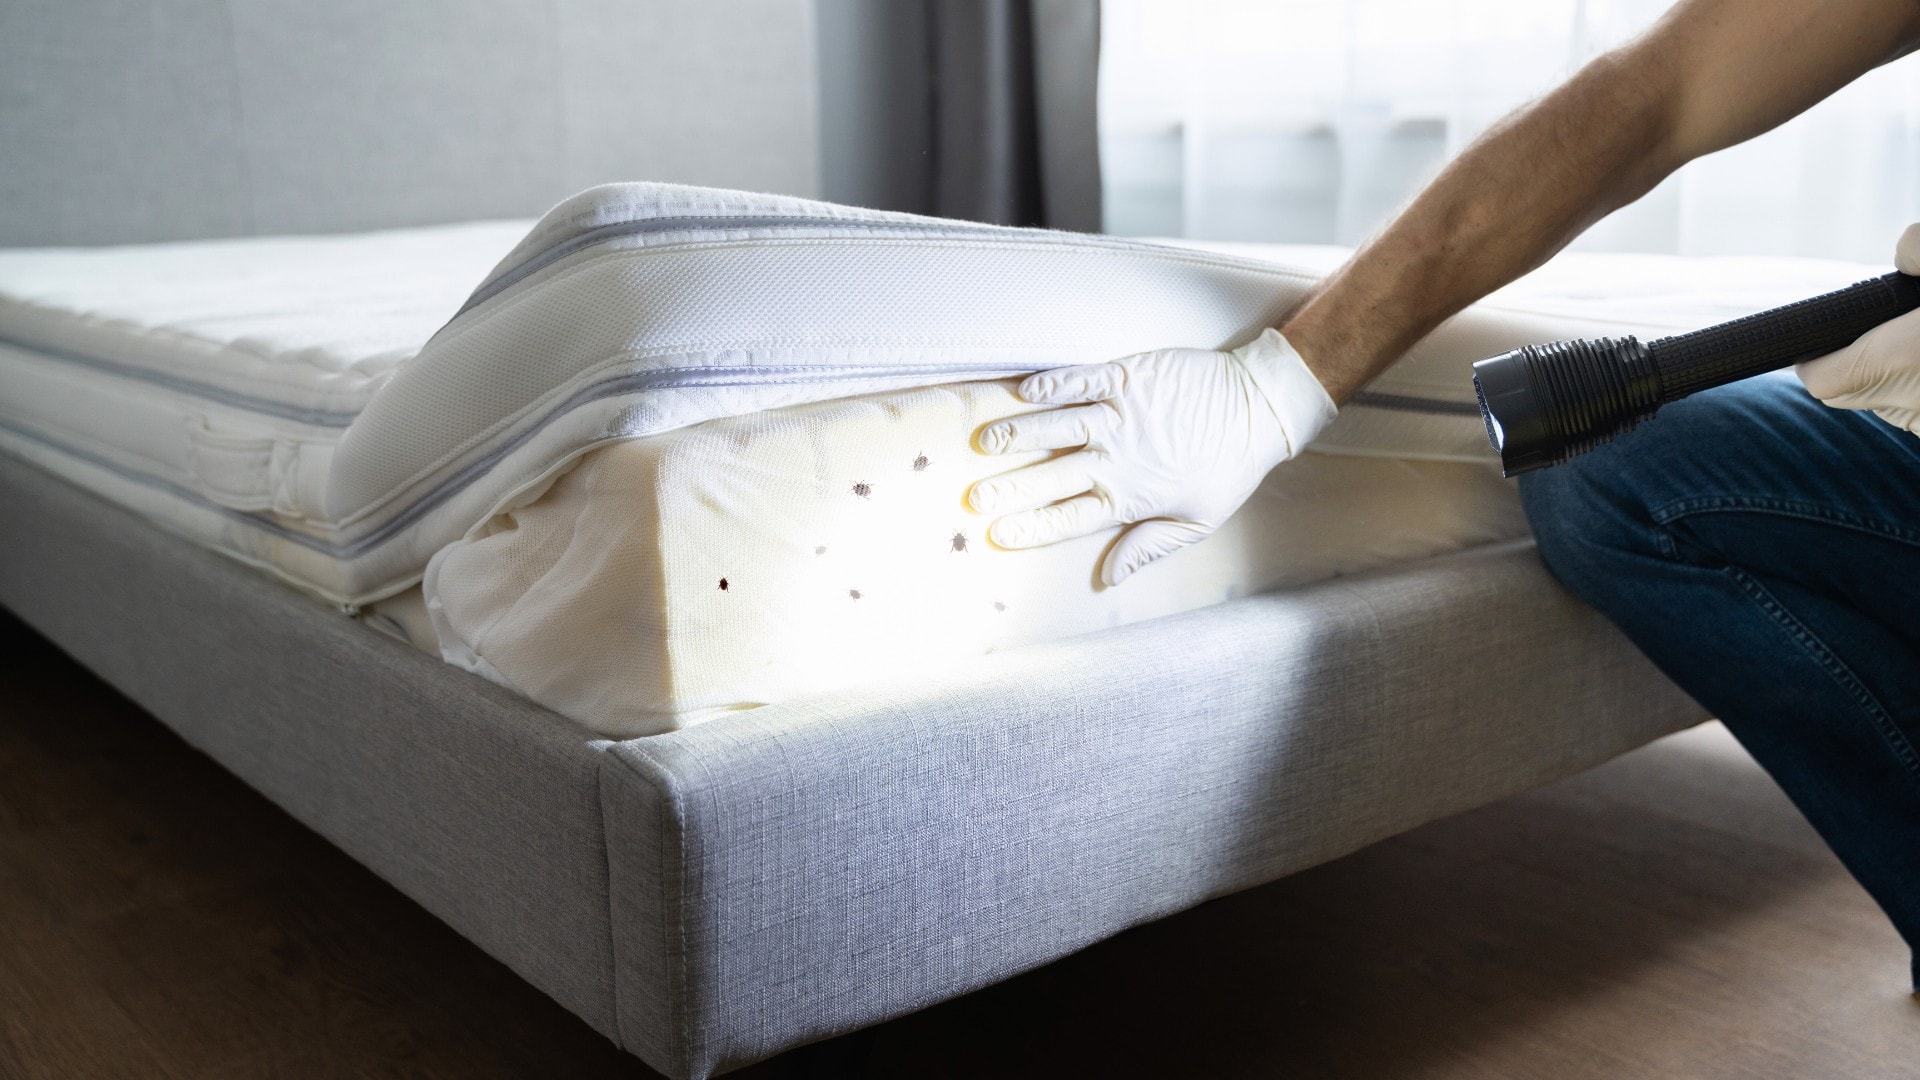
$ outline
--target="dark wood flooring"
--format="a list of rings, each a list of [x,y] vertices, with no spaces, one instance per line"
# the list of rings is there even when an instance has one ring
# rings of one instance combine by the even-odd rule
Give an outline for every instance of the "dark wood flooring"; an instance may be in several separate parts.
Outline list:
[[[1324,867],[1141,928],[1008,983],[737,1074],[748,1078],[833,1074],[860,1064],[871,1077],[1167,1076],[1345,1078],[1887,1078],[1920,1076],[1920,1004],[1906,992],[1906,954],[1895,932],[1725,732],[1713,725],[1658,743],[1581,777],[1404,835]],[[655,1075],[191,748],[9,617],[0,620],[0,1074],[11,1077],[643,1077]]]

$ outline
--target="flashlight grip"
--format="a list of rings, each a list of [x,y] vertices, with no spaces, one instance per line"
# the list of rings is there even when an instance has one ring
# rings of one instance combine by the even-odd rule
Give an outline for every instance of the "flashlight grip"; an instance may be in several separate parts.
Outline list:
[[[1842,348],[1873,327],[1920,307],[1920,278],[1895,272],[1830,293],[1694,332],[1655,340],[1645,346],[1659,377],[1659,402],[1664,403],[1713,387],[1780,368]]]

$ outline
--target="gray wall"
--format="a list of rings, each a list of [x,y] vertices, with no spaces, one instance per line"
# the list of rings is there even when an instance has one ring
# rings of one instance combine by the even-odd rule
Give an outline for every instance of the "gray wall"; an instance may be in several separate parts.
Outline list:
[[[609,180],[645,178],[811,195],[820,193],[818,74],[811,0],[0,0],[0,246],[141,241],[262,233],[341,231],[478,218],[535,215],[574,190]],[[886,184],[848,165],[835,183]]]
[[[932,129],[931,40],[927,5],[919,0],[816,0],[820,106],[821,196],[831,201],[880,209],[932,212]]]

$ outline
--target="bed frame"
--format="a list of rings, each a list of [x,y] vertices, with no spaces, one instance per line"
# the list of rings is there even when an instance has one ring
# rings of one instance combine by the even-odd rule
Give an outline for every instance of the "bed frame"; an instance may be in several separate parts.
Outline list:
[[[543,709],[14,459],[0,458],[1,602],[206,752],[613,1039],[672,1077],[702,1077],[902,1014],[1041,965],[1129,927],[1333,858],[1409,827],[1552,781],[1703,717],[1614,630],[1552,582],[1526,543],[1499,545],[992,657],[933,683],[887,686],[761,708],[664,735],[610,743]]]
[[[21,462],[0,456],[0,601],[188,739],[616,1041],[672,1077],[700,1077],[899,1015],[1035,967],[1137,924],[1335,857],[1393,833],[1564,776],[1703,717],[1620,636],[1553,583],[1525,543],[1481,549],[986,658],[939,679],[783,703],[650,738],[612,742]],[[100,0],[22,8],[0,38],[0,100],[23,103],[0,120],[0,246],[335,230],[538,213],[569,192],[603,180],[644,178],[814,194],[815,81],[811,0],[632,6],[617,0],[488,1],[451,20],[440,3],[184,2],[134,15]]]

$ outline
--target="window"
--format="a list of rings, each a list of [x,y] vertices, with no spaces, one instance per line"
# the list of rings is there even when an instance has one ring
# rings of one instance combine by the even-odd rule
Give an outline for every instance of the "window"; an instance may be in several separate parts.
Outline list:
[[[1100,119],[1108,232],[1291,243],[1356,244],[1377,228],[1440,166],[1501,115],[1559,82],[1586,60],[1648,26],[1668,5],[1660,0],[1104,0]],[[1880,68],[1775,132],[1693,163],[1640,201],[1605,220],[1574,246],[1583,249],[1698,254],[1792,254],[1887,262],[1901,228],[1920,217],[1920,57]]]

